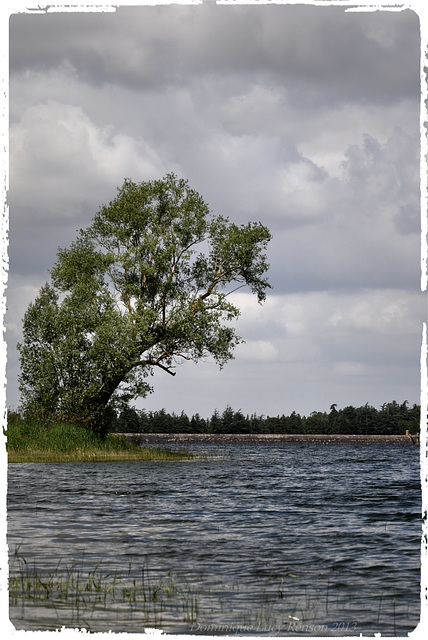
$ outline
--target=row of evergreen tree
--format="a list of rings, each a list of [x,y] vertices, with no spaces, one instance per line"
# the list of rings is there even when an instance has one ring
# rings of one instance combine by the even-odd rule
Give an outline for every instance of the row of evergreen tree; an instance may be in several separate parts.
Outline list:
[[[153,411],[137,410],[131,407],[125,408],[113,422],[112,431],[127,433],[195,433],[230,434],[358,434],[366,435],[375,434],[405,434],[407,429],[411,434],[419,433],[420,417],[420,406],[415,404],[410,408],[407,401],[400,403],[393,401],[383,404],[379,410],[367,404],[357,408],[350,406],[338,410],[336,403],[331,405],[329,412],[313,412],[307,417],[294,412],[287,416],[244,415],[241,410],[235,411],[229,406],[221,413],[216,409],[210,419],[204,419],[197,413],[190,418],[182,411],[180,415],[167,413],[164,409]]]

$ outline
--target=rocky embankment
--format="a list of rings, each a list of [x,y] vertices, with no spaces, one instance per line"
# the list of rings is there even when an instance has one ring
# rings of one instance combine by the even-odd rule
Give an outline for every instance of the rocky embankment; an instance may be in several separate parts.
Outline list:
[[[260,444],[264,445],[289,444],[318,444],[322,445],[343,444],[380,445],[412,445],[419,444],[419,435],[349,435],[331,434],[327,435],[313,434],[291,434],[287,435],[275,434],[144,434],[135,434],[125,433],[129,441],[137,440],[142,444],[157,444],[161,445],[172,444],[225,444]]]

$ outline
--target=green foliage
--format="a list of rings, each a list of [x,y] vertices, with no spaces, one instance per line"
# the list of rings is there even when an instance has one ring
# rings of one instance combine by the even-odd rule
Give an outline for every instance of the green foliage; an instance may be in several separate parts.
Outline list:
[[[152,390],[146,379],[157,366],[175,376],[171,368],[177,362],[211,357],[222,367],[233,355],[234,348],[241,340],[230,323],[239,317],[239,309],[230,303],[229,296],[237,289],[247,285],[262,303],[269,285],[265,275],[268,268],[265,251],[271,237],[268,229],[258,222],[237,226],[221,216],[212,216],[203,198],[184,181],[169,173],[163,180],[135,183],[127,179],[112,202],[103,206],[69,249],[59,249],[56,263],[51,272],[52,282],[45,285],[34,302],[29,305],[23,321],[23,341],[18,346],[21,358],[20,386],[23,408],[41,410],[50,415],[59,414],[86,419],[93,429],[106,433],[113,417],[110,408],[120,409],[133,398],[146,395]]]

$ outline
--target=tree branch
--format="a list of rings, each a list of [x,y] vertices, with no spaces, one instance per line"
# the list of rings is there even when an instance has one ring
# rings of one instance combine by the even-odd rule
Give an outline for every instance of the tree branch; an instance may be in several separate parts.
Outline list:
[[[153,366],[157,366],[171,375],[174,376],[176,375],[176,372],[171,371],[171,370],[160,363],[159,360],[155,361],[149,359],[147,360],[140,360],[134,363],[131,368],[134,368],[140,366],[146,366],[148,365]],[[164,354],[163,358],[167,357]]]
[[[174,372],[169,369],[160,363],[155,363],[156,365],[157,366],[171,375],[174,376],[176,375],[176,372]]]

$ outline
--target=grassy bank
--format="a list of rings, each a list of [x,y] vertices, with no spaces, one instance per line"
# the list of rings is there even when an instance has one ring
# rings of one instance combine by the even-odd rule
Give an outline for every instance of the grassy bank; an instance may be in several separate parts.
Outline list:
[[[189,453],[182,451],[173,451],[168,449],[145,447],[129,442],[126,437],[115,434],[109,434],[103,438],[86,427],[79,424],[64,422],[54,422],[48,423],[37,417],[25,418],[16,413],[8,415],[7,436],[7,445],[8,461],[12,463],[33,462],[91,462],[114,461],[167,460],[178,460],[193,457]]]

